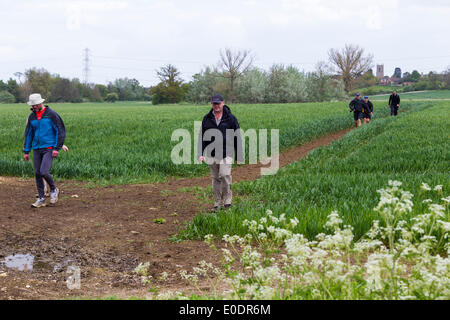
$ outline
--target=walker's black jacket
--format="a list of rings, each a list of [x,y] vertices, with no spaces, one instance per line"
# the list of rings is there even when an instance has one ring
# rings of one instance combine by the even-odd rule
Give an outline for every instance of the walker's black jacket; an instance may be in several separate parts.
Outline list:
[[[369,99],[367,103],[364,102],[364,113],[369,114],[373,112],[373,105],[371,101]]]
[[[349,104],[349,109],[350,107],[351,111],[362,112],[362,110],[364,107],[364,101],[361,99],[357,100],[359,99],[354,98]]]
[[[394,94],[391,94],[389,100],[389,105],[392,106],[397,106],[397,104],[400,104],[400,98],[398,94],[395,97]]]
[[[215,156],[215,150],[210,153],[212,157],[224,159],[225,157],[229,156],[243,163],[244,157],[242,147],[242,140],[240,132],[240,127],[237,119],[231,112],[230,108],[224,104],[222,118],[218,126],[213,110],[212,108],[209,113],[204,116],[202,123],[201,132],[199,133],[198,156],[207,156],[204,149],[216,139],[213,135],[210,142],[209,138],[205,142],[204,136],[207,130],[212,129],[218,129],[222,134],[223,144],[222,156],[219,155]],[[233,141],[227,141],[227,136],[226,129],[233,129],[235,134]]]

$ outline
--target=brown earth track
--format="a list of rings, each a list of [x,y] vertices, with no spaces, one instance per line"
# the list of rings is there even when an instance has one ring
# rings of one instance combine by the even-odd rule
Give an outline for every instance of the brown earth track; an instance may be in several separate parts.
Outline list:
[[[89,190],[84,182],[66,181],[57,183],[61,190],[60,200],[55,206],[36,209],[29,208],[35,194],[34,180],[5,177],[0,177],[0,261],[10,254],[29,253],[35,256],[34,269],[29,271],[15,271],[0,264],[0,299],[52,299],[73,296],[94,297],[112,295],[124,297],[149,295],[148,287],[143,287],[139,278],[133,271],[139,262],[150,262],[150,273],[155,279],[164,271],[170,275],[164,282],[154,282],[162,291],[173,290],[186,291],[186,285],[179,275],[179,271],[183,269],[190,271],[200,261],[217,262],[216,253],[201,241],[172,242],[167,239],[176,233],[178,228],[201,211],[206,211],[212,205],[201,201],[192,193],[181,190],[190,187],[207,187],[212,182],[208,176],[198,178],[172,179],[165,183],[102,187]],[[321,137],[303,145],[291,148],[280,154],[280,166],[299,160],[314,149],[342,138],[351,128]],[[261,165],[243,165],[232,170],[233,182],[258,179]],[[65,281],[67,275],[64,268],[69,263],[81,267],[81,290],[68,290]],[[156,218],[165,218],[167,223],[157,224],[152,221]]]

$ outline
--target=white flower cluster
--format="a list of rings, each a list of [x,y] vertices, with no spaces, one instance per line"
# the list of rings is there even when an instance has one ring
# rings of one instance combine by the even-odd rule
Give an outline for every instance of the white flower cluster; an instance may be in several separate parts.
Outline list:
[[[181,278],[185,280],[194,285],[197,290],[202,293],[203,289],[200,286],[200,280],[208,281],[208,286],[213,290],[214,294],[217,294],[218,285],[224,280],[225,276],[224,272],[219,268],[210,263],[203,260],[199,262],[199,267],[193,267],[193,273],[189,273],[185,270],[181,270],[180,273]],[[210,241],[211,237],[206,237],[206,241]],[[224,253],[225,257],[228,254]]]
[[[141,276],[141,282],[144,286],[145,285],[151,282],[152,275],[148,275],[150,264],[150,262],[145,262],[147,263],[141,263],[134,269],[135,273]]]
[[[226,281],[224,285],[232,289],[215,296],[236,299],[450,299],[450,267],[448,237],[450,227],[448,207],[450,197],[442,198],[443,204],[426,201],[427,209],[425,213],[415,215],[412,219],[407,216],[413,211],[412,193],[400,189],[402,182],[389,180],[387,188],[378,190],[381,199],[375,209],[382,219],[373,221],[372,227],[361,239],[355,241],[352,226],[343,226],[343,220],[335,210],[330,214],[324,226],[330,233],[317,235],[314,240],[308,240],[304,235],[293,232],[299,222],[297,218],[287,219],[283,213],[277,217],[272,211],[267,210],[266,215],[258,220],[245,220],[243,224],[248,230],[248,234],[243,237],[226,235],[223,240],[228,248],[221,249],[224,272],[215,271],[217,277]],[[204,263],[198,268],[194,268],[194,274],[182,273],[183,278],[197,285],[199,275],[205,277],[214,266]],[[421,190],[442,192],[442,186],[431,187],[423,182]],[[213,238],[210,234],[206,239],[210,244]]]

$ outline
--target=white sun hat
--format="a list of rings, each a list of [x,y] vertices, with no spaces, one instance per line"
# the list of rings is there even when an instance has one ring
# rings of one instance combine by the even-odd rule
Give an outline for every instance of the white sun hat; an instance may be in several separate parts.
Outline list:
[[[29,96],[29,101],[26,103],[29,104],[31,106],[40,104],[46,100],[44,99],[42,99],[41,95],[38,93],[34,93]]]

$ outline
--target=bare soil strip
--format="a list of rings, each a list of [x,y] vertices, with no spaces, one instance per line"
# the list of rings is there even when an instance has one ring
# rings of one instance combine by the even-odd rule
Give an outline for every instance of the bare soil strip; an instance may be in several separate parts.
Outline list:
[[[22,179],[0,176],[0,261],[13,254],[30,254],[35,257],[32,271],[16,271],[0,263],[0,299],[54,299],[77,296],[88,297],[101,297],[113,295],[118,297],[143,296],[149,295],[149,286],[144,287],[133,270],[141,262],[150,262],[150,273],[154,278],[153,285],[163,291],[171,290],[186,291],[186,283],[179,277],[179,271],[183,269],[190,271],[200,261],[217,262],[216,253],[201,241],[170,242],[167,238],[177,233],[177,229],[201,211],[209,210],[211,203],[202,203],[192,193],[179,190],[188,187],[208,187],[211,181],[209,176],[188,179],[170,179],[167,183],[105,187],[88,189],[84,183],[69,181],[57,183],[61,190],[60,200],[55,206],[36,209],[29,207],[35,196],[35,184],[33,179]],[[294,147],[280,154],[280,166],[299,160],[316,148],[327,145],[343,137],[351,128],[321,137],[303,145]],[[259,179],[261,165],[244,165],[233,169],[233,182]],[[65,280],[68,275],[66,271],[68,265],[80,266],[81,272],[81,289],[68,290]],[[156,281],[163,271],[169,275],[165,281]],[[163,218],[167,221],[161,225],[152,221],[157,218]]]

